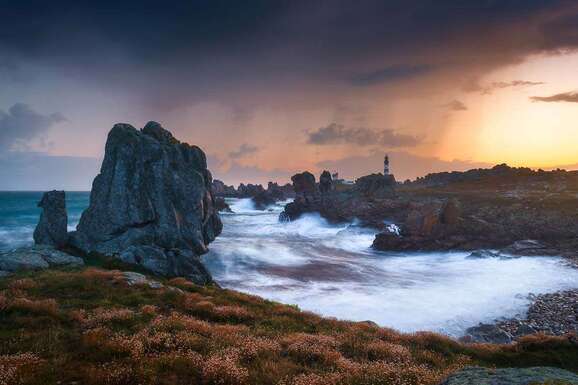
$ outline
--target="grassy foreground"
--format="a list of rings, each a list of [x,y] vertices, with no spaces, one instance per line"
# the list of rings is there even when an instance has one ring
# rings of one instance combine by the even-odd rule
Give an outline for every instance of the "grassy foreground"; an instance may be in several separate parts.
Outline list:
[[[525,367],[530,366],[556,366],[578,372],[578,345],[574,336],[562,337],[533,336],[522,339],[518,344],[507,346],[481,345],[463,345],[443,336],[431,333],[403,334],[368,324],[339,321],[320,317],[293,307],[214,287],[199,287],[179,278],[163,282],[171,287],[153,289],[145,285],[129,287],[121,272],[89,268],[81,271],[48,271],[0,279],[0,384],[204,384],[238,385],[247,384],[314,385],[336,384],[365,385],[392,384],[437,384],[450,373],[466,365]]]

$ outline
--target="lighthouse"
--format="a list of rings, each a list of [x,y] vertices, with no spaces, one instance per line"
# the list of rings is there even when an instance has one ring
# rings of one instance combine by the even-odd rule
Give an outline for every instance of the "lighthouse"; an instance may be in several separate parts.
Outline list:
[[[384,158],[384,170],[383,175],[387,177],[390,173],[389,162],[389,158],[387,154],[386,154]]]

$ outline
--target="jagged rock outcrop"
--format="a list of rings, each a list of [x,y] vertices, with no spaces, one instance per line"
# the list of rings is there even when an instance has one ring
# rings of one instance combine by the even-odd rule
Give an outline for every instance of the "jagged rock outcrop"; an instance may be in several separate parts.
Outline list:
[[[231,213],[232,211],[228,203],[226,202],[224,197],[216,196],[214,202],[214,208],[219,212],[226,212]]]
[[[320,193],[314,175],[307,171],[296,174],[291,177],[295,194],[295,198],[294,201],[286,205],[283,212],[280,215],[279,219],[283,221],[294,220],[298,218],[306,212],[319,211],[320,201]]]
[[[67,223],[67,214],[65,200],[65,192],[53,190],[44,193],[38,205],[42,210],[40,217],[39,222],[34,231],[33,237],[36,244],[58,247],[63,247],[68,242]]]
[[[314,175],[307,171],[301,173],[293,175],[291,178],[296,196],[296,199],[301,199],[306,201],[310,201],[315,200],[318,196],[319,192],[316,183]]]
[[[374,174],[370,174],[359,178],[355,182],[355,187],[357,191],[366,196],[391,195],[394,191],[396,183],[395,179],[393,175]]]
[[[400,218],[397,223],[400,227],[399,235],[386,229],[377,235],[373,243],[373,248],[384,251],[450,249],[464,247],[468,240],[461,234],[457,226],[460,222],[460,203],[454,199],[450,199],[444,202],[436,200],[421,202],[414,201],[400,207],[400,212],[406,212],[405,218]]]
[[[258,184],[257,185],[253,184],[248,184],[246,185],[242,183],[238,186],[237,192],[237,196],[240,198],[250,198],[257,195],[261,193],[265,190],[262,185]]]
[[[237,193],[236,189],[232,186],[227,185],[223,182],[219,180],[215,179],[212,183],[213,194],[216,196],[227,197],[234,197],[238,194]]]
[[[332,177],[330,172],[326,170],[325,170],[321,173],[319,181],[319,189],[322,195],[328,193],[333,190],[333,184]]]
[[[278,183],[274,182],[268,182],[267,190],[266,190],[269,195],[274,199],[278,201],[278,200],[282,200],[286,198],[286,192],[287,188],[284,186],[280,186]]]
[[[210,275],[198,257],[208,251],[208,245],[222,231],[222,223],[215,208],[211,185],[212,177],[207,167],[205,154],[199,147],[180,142],[168,131],[155,122],[149,122],[141,131],[127,124],[116,124],[108,134],[104,158],[99,175],[94,179],[88,208],[83,212],[76,232],[71,233],[71,244],[86,253],[94,252],[102,255],[116,257],[127,263],[137,264],[155,273],[167,276],[184,276],[198,283],[207,283],[211,281]]]

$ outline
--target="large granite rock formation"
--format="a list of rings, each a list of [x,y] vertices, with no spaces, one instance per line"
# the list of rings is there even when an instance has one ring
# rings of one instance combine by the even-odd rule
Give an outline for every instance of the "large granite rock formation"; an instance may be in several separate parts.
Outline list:
[[[208,283],[212,279],[198,257],[208,251],[207,245],[222,231],[222,223],[214,206],[211,186],[212,178],[207,166],[205,154],[200,148],[180,142],[156,122],[150,122],[140,131],[127,124],[116,124],[108,134],[104,158],[99,175],[94,179],[88,208],[83,212],[76,232],[71,233],[71,244],[86,253],[95,252],[102,255],[119,258],[125,262],[139,265],[155,273],[167,276],[184,276],[198,283]]]
[[[68,242],[67,223],[67,214],[65,202],[65,192],[53,190],[44,193],[38,205],[42,210],[39,222],[34,232],[33,237],[36,244],[57,247],[62,247]]]

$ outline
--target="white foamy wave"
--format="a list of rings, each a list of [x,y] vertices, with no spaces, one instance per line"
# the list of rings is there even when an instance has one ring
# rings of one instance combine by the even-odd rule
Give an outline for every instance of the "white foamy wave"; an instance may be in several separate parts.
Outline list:
[[[332,225],[317,214],[308,214],[292,222],[279,222],[277,211],[224,216],[224,233],[210,247],[212,252],[204,258],[208,267],[218,282],[225,286],[286,303],[299,305],[303,309],[313,311],[323,315],[352,320],[369,320],[404,331],[431,330],[458,336],[468,327],[502,317],[512,317],[525,312],[529,304],[527,298],[528,293],[545,293],[575,287],[578,280],[578,271],[562,264],[558,258],[546,257],[523,257],[515,259],[467,259],[468,253],[386,253],[373,251],[371,247],[376,231],[353,224]]]
[[[330,224],[318,214],[310,213],[312,214],[306,214],[296,220],[288,222],[280,222],[276,217],[274,221],[264,221],[265,224],[260,226],[258,224],[255,229],[257,233],[269,235],[292,236],[290,235],[311,238],[321,238],[334,236],[342,230],[346,228],[349,225],[332,225]]]
[[[4,229],[0,229],[0,250],[5,250],[31,245],[33,241],[32,235],[34,230],[34,226],[20,226],[18,227],[13,227]]]
[[[235,214],[258,213],[262,211],[255,209],[254,201],[250,198],[244,198],[242,199],[227,200],[230,207],[234,214]]]

